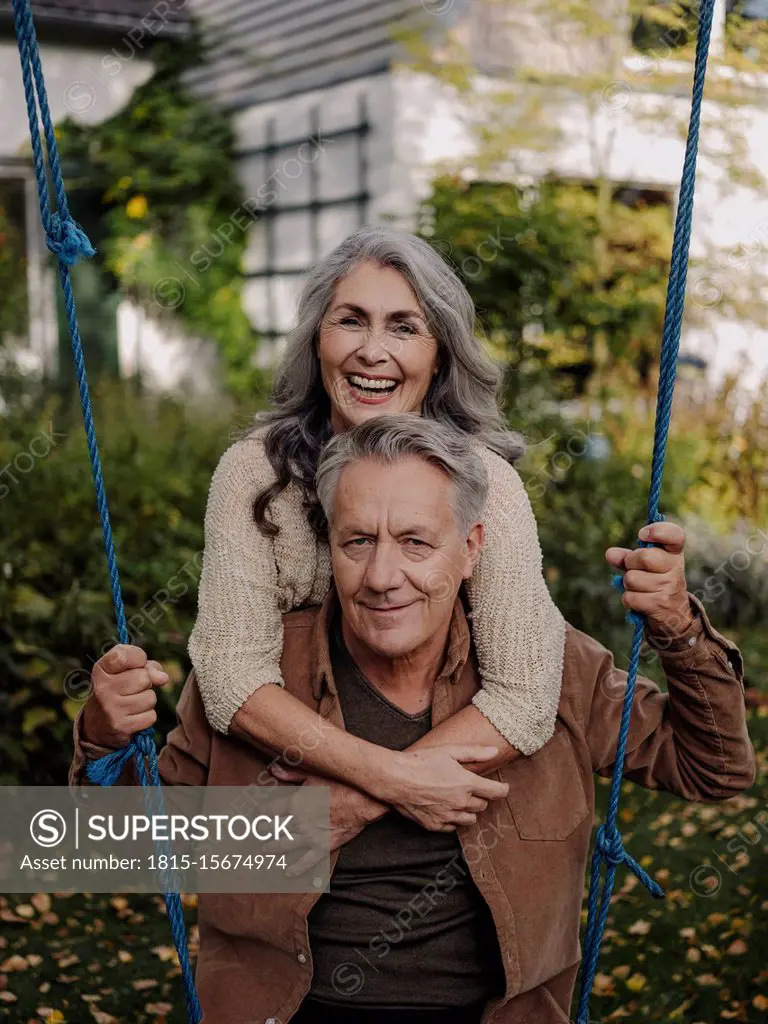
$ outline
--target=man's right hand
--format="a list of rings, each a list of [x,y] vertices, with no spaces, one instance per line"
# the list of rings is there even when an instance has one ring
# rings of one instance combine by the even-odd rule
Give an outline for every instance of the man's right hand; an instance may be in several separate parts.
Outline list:
[[[474,744],[447,744],[419,750],[413,749],[400,752],[389,751],[375,796],[392,806],[402,814],[431,831],[453,831],[456,827],[476,824],[478,813],[485,810],[489,801],[506,796],[510,784],[483,777],[465,769],[460,762],[479,762],[492,759],[498,752],[496,748]]]
[[[93,689],[83,711],[83,739],[97,745],[117,749],[124,748],[135,734],[153,725],[157,719],[156,710],[157,697],[154,687],[164,685],[170,679],[158,662],[148,660],[146,653],[137,646],[120,644],[112,648],[95,664],[92,675]]]

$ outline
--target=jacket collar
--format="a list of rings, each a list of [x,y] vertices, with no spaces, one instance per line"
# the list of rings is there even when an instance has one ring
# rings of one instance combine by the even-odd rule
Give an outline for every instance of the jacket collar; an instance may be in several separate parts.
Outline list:
[[[339,606],[336,590],[332,587],[326,597],[316,617],[313,627],[311,640],[313,673],[312,678],[313,695],[317,701],[322,700],[324,684],[335,699],[338,695],[331,666],[329,635],[334,616]],[[453,607],[445,660],[436,682],[445,681],[453,684],[458,680],[469,657],[471,640],[469,624],[460,598],[458,596]]]

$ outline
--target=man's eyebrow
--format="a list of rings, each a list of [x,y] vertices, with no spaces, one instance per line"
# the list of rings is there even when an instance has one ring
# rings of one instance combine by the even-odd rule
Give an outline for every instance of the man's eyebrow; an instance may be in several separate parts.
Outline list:
[[[353,525],[351,526],[347,526],[340,528],[337,532],[339,537],[357,536],[372,537],[376,535],[362,528]]]
[[[399,529],[395,535],[399,538],[414,535],[427,539],[436,540],[438,536],[432,528],[425,524],[416,524]]]

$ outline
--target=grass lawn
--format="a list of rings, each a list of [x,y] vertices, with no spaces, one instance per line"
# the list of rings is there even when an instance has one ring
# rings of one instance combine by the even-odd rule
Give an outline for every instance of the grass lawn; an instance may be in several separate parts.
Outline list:
[[[768,706],[750,713],[750,730],[758,753],[759,777],[750,793],[721,804],[690,804],[625,783],[620,813],[626,847],[666,889],[666,899],[657,901],[630,875],[621,872],[603,947],[591,1009],[594,1021],[620,1020],[714,1024],[721,1021],[766,1022],[768,1016]],[[67,896],[0,896],[0,1017],[24,1024],[40,1021],[109,1024],[183,1024],[186,1020],[179,971],[161,896]],[[184,897],[193,958],[196,952],[195,897]],[[598,780],[598,805],[604,806],[609,780]]]

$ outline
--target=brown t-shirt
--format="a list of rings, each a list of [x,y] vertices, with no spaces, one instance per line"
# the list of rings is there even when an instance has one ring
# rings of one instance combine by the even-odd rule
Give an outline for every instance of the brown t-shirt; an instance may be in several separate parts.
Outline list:
[[[456,833],[431,832],[392,810],[342,847],[328,891],[313,907],[308,922],[314,969],[310,996],[337,1005],[395,1009],[465,1006],[503,992],[503,971],[496,931],[489,909],[471,877]],[[345,648],[338,617],[331,632],[331,664],[347,731],[386,748],[403,750],[431,729],[431,708],[412,716],[398,708],[366,680]]]

